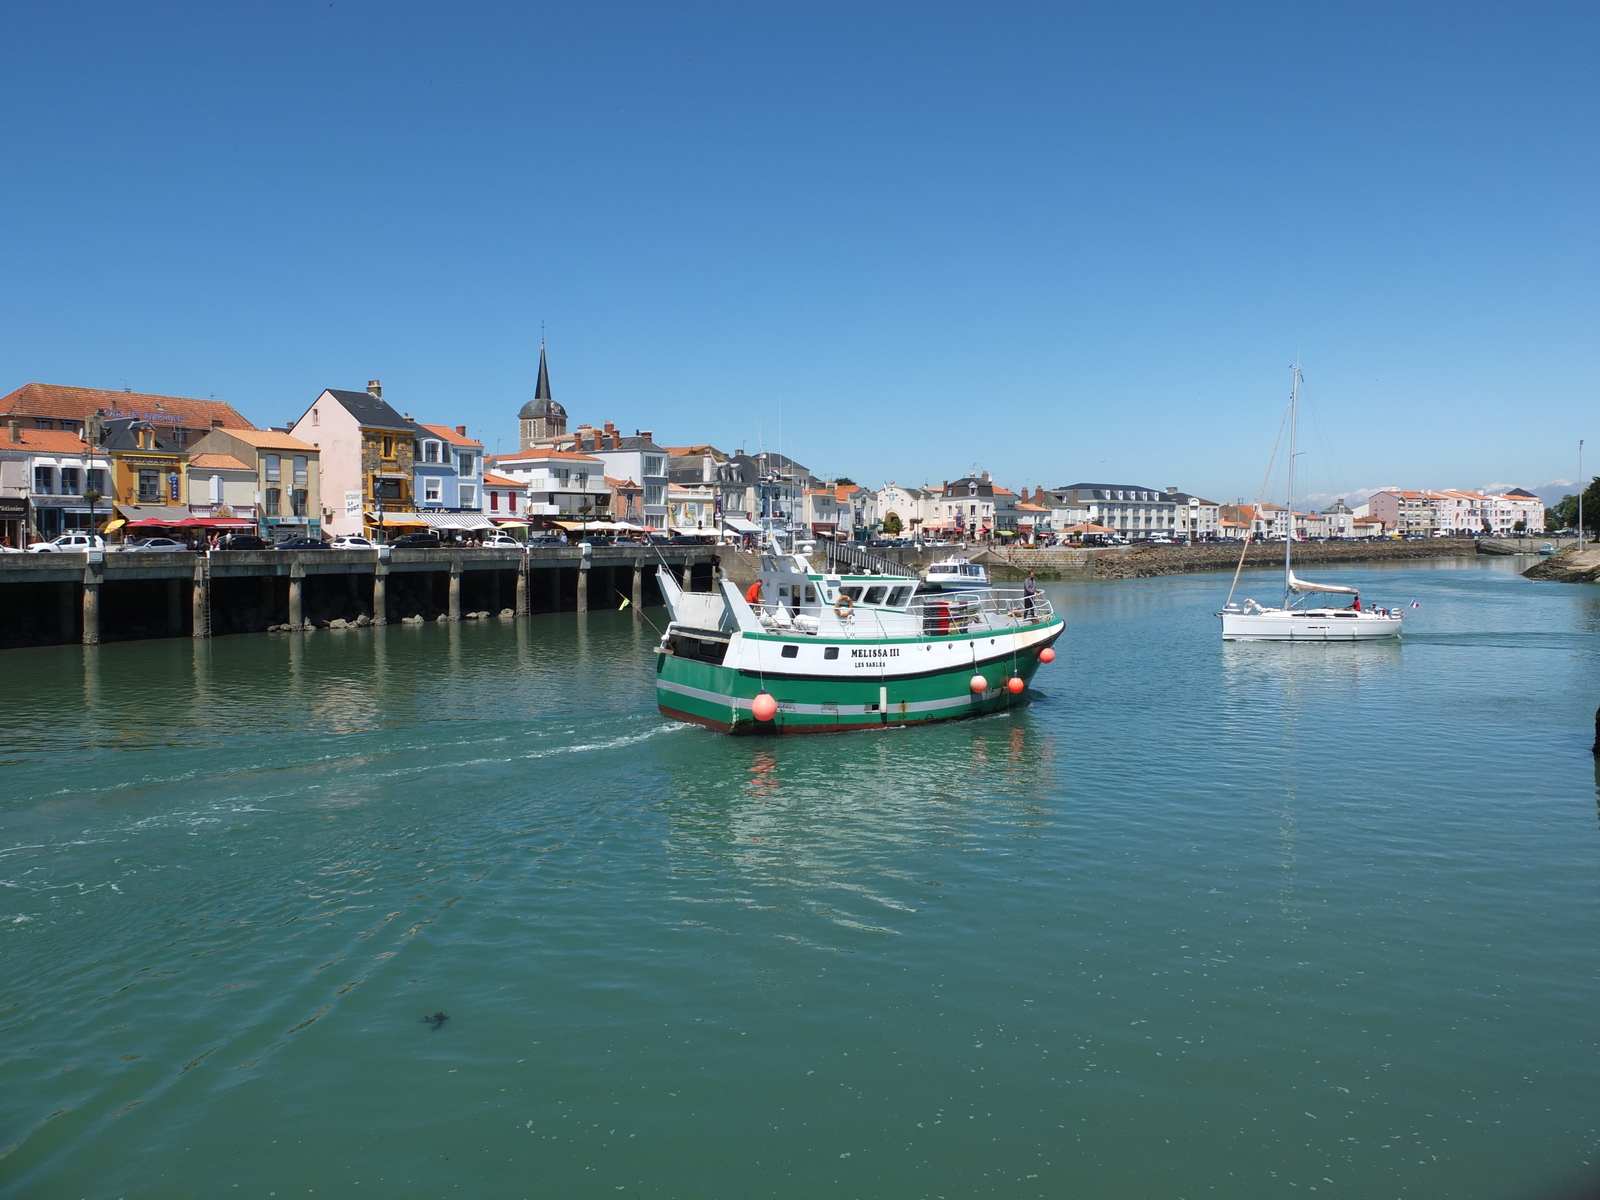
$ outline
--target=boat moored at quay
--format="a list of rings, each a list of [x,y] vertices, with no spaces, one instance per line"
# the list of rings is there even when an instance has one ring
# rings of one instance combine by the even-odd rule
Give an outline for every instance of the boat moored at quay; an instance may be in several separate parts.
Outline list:
[[[744,593],[726,579],[711,593],[684,592],[666,571],[659,578],[672,617],[657,650],[657,700],[662,715],[729,733],[821,733],[913,724],[990,713],[1025,702],[1027,687],[1040,665],[1052,661],[1063,623],[1044,596],[1003,589],[945,595],[921,593],[917,579],[893,575],[842,575],[815,571],[804,553],[764,552],[759,581]]]

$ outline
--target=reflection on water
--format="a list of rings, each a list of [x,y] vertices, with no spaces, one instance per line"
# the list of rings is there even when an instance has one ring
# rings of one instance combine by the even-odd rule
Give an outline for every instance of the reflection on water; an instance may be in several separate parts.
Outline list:
[[[1521,1194],[1588,1161],[1595,1056],[1591,996],[1599,947],[1600,775],[1587,752],[1600,639],[1585,591],[1532,585],[1501,568],[1432,565],[1340,576],[1388,599],[1419,597],[1403,644],[1221,644],[1215,577],[1054,586],[1069,625],[1029,707],[966,722],[854,735],[745,740],[664,722],[654,710],[650,631],[625,613],[21,652],[6,659],[35,688],[0,738],[7,786],[0,794],[0,1191],[36,1195],[202,1195],[396,1194],[555,1195],[876,1196]]]

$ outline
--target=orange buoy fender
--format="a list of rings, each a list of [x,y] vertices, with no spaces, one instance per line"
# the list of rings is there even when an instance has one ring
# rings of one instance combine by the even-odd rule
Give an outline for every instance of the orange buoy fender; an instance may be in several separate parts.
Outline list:
[[[973,693],[978,694],[985,693],[988,689],[988,682],[984,676],[980,674],[975,674],[970,681],[970,688]]]
[[[1019,694],[1024,691],[1026,685],[1024,680],[1014,675],[1007,683],[1008,690],[1013,694]]]
[[[760,602],[761,590],[761,583],[758,579],[747,590],[745,594],[745,599],[752,605]]]
[[[774,697],[763,690],[752,700],[751,707],[752,716],[758,721],[765,722],[770,721],[776,716],[778,705]]]
[[[1048,646],[1039,651],[1038,658],[1041,663],[1047,664],[1053,661],[1056,652]]]

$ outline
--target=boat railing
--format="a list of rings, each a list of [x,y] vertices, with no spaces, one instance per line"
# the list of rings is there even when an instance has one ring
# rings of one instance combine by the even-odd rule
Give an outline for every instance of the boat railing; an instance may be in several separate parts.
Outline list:
[[[919,596],[906,609],[886,609],[860,605],[838,609],[822,608],[821,613],[795,612],[789,605],[759,603],[751,606],[763,628],[770,632],[856,637],[893,637],[959,635],[966,632],[1004,630],[1048,621],[1055,616],[1052,604],[1041,594],[1028,595],[1021,589],[992,589],[982,592]]]

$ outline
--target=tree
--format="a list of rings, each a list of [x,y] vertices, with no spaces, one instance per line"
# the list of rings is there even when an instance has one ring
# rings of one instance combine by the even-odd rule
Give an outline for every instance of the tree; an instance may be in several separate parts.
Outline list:
[[[1546,510],[1546,529],[1552,531],[1568,528],[1576,528],[1578,520],[1578,495],[1574,493],[1562,497],[1560,502]],[[1586,532],[1600,531],[1600,476],[1594,476],[1583,493],[1583,521]]]
[[[836,486],[859,486],[854,480],[848,477],[838,477],[833,481]]]
[[[895,511],[889,511],[882,521],[882,528],[884,533],[890,536],[897,536],[902,532],[904,527],[901,519]]]

